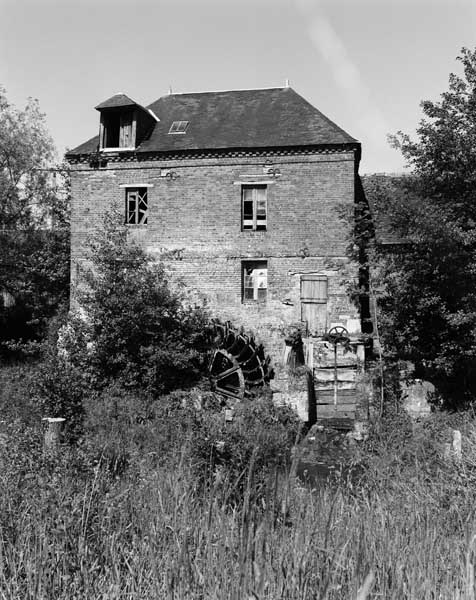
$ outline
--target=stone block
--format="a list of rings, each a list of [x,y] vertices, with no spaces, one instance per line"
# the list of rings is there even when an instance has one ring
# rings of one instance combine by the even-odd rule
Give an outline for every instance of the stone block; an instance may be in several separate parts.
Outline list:
[[[412,418],[418,418],[427,415],[431,412],[431,407],[428,400],[435,392],[435,388],[433,384],[427,381],[416,379],[412,382],[401,382],[402,398],[403,406],[404,408]]]

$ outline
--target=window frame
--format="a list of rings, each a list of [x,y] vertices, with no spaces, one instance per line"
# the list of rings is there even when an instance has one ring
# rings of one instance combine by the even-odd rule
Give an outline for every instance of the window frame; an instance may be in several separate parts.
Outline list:
[[[101,113],[100,152],[113,152],[130,151],[135,149],[136,126],[136,111],[132,109],[127,110],[113,110],[109,112],[105,112]],[[117,129],[117,132],[112,135],[112,129]],[[117,141],[117,146],[112,144]],[[108,142],[112,138],[111,144]],[[128,145],[126,145],[125,141],[128,141]]]
[[[245,260],[241,261],[241,267],[242,283],[241,287],[242,299],[242,304],[266,304],[268,297],[268,275],[269,271],[268,266],[268,261],[256,259],[257,260]],[[260,280],[258,275],[253,282],[253,273],[247,273],[247,270],[255,271],[262,270],[266,271],[265,278],[265,286],[260,285]],[[251,298],[247,293],[246,290],[253,290]],[[246,278],[250,278],[254,285],[246,285],[250,280]],[[264,296],[260,297],[260,290],[265,291]]]
[[[135,186],[131,185],[132,186],[125,186],[125,226],[148,226],[149,208],[148,186],[144,185],[139,185]],[[131,199],[137,203],[131,212],[130,205]],[[145,210],[141,210],[140,204],[142,201],[145,205]],[[137,198],[133,199],[129,198],[133,194],[137,194]],[[132,213],[134,216],[134,222],[129,221]]]
[[[168,134],[175,135],[185,134],[187,130],[189,125],[189,121],[185,120],[175,120],[177,121],[173,121],[169,129]]]
[[[268,184],[264,183],[241,183],[241,231],[252,231],[256,232],[268,230]],[[264,190],[264,219],[258,219],[258,203],[260,199],[258,196],[258,190]],[[251,215],[252,219],[245,219],[245,202],[249,203],[250,200],[245,198],[247,190],[251,190],[251,206],[252,211]],[[251,226],[245,226],[245,222],[248,223],[252,221]]]

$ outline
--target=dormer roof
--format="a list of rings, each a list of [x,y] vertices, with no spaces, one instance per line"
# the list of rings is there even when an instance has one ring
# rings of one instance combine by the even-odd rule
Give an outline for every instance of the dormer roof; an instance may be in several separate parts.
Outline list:
[[[140,106],[139,104],[130,98],[125,94],[121,92],[115,94],[94,108],[99,111],[106,109],[117,108],[123,108],[135,106]]]

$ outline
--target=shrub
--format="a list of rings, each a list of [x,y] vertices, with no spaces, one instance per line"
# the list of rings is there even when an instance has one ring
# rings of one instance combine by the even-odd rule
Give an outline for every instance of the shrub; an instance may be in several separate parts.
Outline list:
[[[194,438],[191,450],[192,458],[199,481],[203,484],[212,480],[216,483],[221,483],[225,493],[233,503],[243,500],[244,489],[252,484],[253,494],[259,497],[264,493],[266,481],[279,470],[283,470],[290,465],[292,449],[299,434],[301,424],[296,414],[288,407],[274,405],[270,398],[262,396],[252,400],[248,400],[236,406],[233,421],[226,424],[223,411],[205,415],[201,424],[200,434]]]
[[[203,309],[185,302],[179,292],[170,288],[163,265],[150,260],[142,248],[128,239],[128,229],[119,224],[114,216],[109,215],[105,217],[104,227],[91,242],[90,256],[91,268],[83,273],[82,287],[78,290],[77,298],[86,314],[90,335],[90,346],[87,363],[88,374],[94,387],[99,390],[115,380],[127,388],[140,390],[156,396],[193,383],[199,379],[205,365],[206,352],[208,348],[207,317]]]
[[[41,405],[35,395],[36,386],[40,370],[39,365],[34,362],[26,362],[28,363],[11,364],[2,366],[0,370],[0,421],[6,421],[11,422],[16,421],[28,426],[37,425],[43,416]]]
[[[42,348],[42,359],[38,364],[36,377],[32,392],[43,416],[48,417],[61,417],[66,419],[64,435],[67,440],[73,442],[78,440],[83,430],[83,401],[87,393],[91,392],[91,385],[87,370],[87,333],[85,323],[74,314],[69,315],[63,314],[52,320],[47,339]]]
[[[141,248],[127,239],[127,229],[117,223],[112,215],[105,218],[104,227],[91,242],[90,258],[91,266],[83,272],[77,293],[80,309],[61,319],[55,319],[43,349],[43,362],[39,372],[36,393],[45,415],[65,417],[67,421],[67,438],[77,440],[82,433],[85,401],[91,414],[94,402],[103,403],[107,422],[108,410],[119,407],[117,393],[132,406],[134,398],[143,397],[153,398],[177,388],[189,386],[200,378],[205,367],[210,338],[208,332],[206,314],[202,308],[188,305],[179,293],[169,287],[163,266],[152,262]]]
[[[97,464],[101,461],[116,475],[123,473],[127,469],[138,470],[172,460],[182,453],[188,451],[190,440],[202,434],[203,423],[216,411],[220,409],[220,402],[214,393],[196,388],[185,391],[175,391],[156,399],[142,391],[126,389],[116,382],[99,392],[90,394],[84,401],[84,433],[83,448],[92,463]]]
[[[207,421],[222,412],[223,399],[216,394],[200,387],[196,387],[188,390],[177,390],[159,398],[153,403],[152,413],[156,429],[160,432],[161,440],[161,453],[169,456],[181,451],[190,441],[202,435],[204,426]]]
[[[289,466],[293,446],[300,429],[300,423],[294,412],[286,407],[275,407],[269,398],[262,397],[244,402],[236,407],[234,421],[226,423],[222,404],[223,400],[213,393],[199,388],[174,392],[156,399],[146,394],[125,389],[116,383],[97,393],[91,394],[84,402],[85,417],[83,449],[93,464],[104,463],[114,475],[119,475],[127,471],[129,475],[169,462],[174,462],[180,457],[191,465],[198,485],[202,488],[221,480],[223,490],[233,489],[229,499],[235,502],[241,501],[251,470],[254,493],[261,495],[268,476]]]

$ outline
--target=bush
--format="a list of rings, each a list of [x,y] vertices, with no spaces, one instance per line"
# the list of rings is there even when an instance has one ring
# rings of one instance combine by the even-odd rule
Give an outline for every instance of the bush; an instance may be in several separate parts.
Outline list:
[[[92,463],[97,464],[102,461],[115,476],[133,470],[139,471],[169,461],[173,461],[181,453],[188,452],[190,441],[202,434],[203,425],[214,411],[220,410],[220,401],[215,394],[196,388],[185,391],[176,391],[156,399],[138,390],[128,390],[116,382],[99,392],[90,394],[84,401],[84,431],[83,448]]]
[[[155,425],[161,436],[161,452],[165,455],[169,456],[179,453],[194,440],[202,435],[204,426],[207,421],[222,412],[223,398],[214,393],[200,387],[196,387],[188,390],[177,390],[159,398],[153,403],[152,412]]]
[[[296,414],[288,407],[274,405],[269,397],[263,396],[252,400],[244,401],[235,408],[233,421],[226,424],[223,411],[205,415],[201,423],[200,434],[195,437],[191,449],[192,459],[197,476],[202,485],[212,481],[216,484],[220,484],[231,502],[239,502],[243,499],[245,488],[251,489],[254,496],[261,497],[265,491],[267,480],[279,470],[284,470],[290,465],[293,447],[299,434],[301,424]]]
[[[117,222],[114,216],[108,215],[105,220],[104,229],[92,240],[90,254],[91,268],[83,273],[82,287],[78,291],[77,298],[86,315],[90,339],[89,352],[86,364],[92,386],[99,390],[116,380],[125,388],[140,390],[156,396],[194,383],[199,379],[206,365],[206,354],[209,342],[207,330],[208,319],[202,307],[189,305],[178,292],[170,288],[163,265],[152,261],[140,247],[129,240],[127,228]]]
[[[45,415],[42,411],[42,407],[35,394],[38,377],[40,372],[40,368],[38,364],[34,362],[28,362],[26,363],[3,365],[0,370],[0,421],[10,422],[17,421],[29,426],[37,425]]]
[[[141,248],[127,239],[127,229],[109,215],[105,220],[104,227],[91,242],[90,269],[83,271],[77,292],[80,309],[54,321],[43,349],[42,363],[36,387],[36,394],[45,416],[65,417],[67,423],[66,436],[72,441],[78,440],[83,430],[84,404],[88,404],[87,410],[91,413],[94,403],[104,403],[102,410],[107,423],[108,411],[134,404],[134,398],[140,397],[155,398],[179,387],[186,387],[199,380],[205,368],[210,340],[207,325],[208,321],[203,308],[188,305],[182,296],[169,287],[163,266],[152,262]],[[122,448],[125,435],[122,429],[114,434],[120,436]],[[119,402],[117,394],[124,400],[125,404]]]
[[[83,448],[92,463],[103,462],[113,474],[140,472],[168,462],[174,462],[180,457],[192,467],[198,486],[202,488],[220,481],[225,494],[232,488],[229,501],[241,502],[251,472],[254,492],[259,496],[263,491],[268,476],[289,466],[293,447],[300,430],[300,421],[290,408],[274,406],[270,399],[263,397],[236,406],[233,422],[226,424],[222,399],[213,393],[199,388],[183,391],[176,391],[155,400],[144,393],[132,392],[114,383],[99,394],[92,394],[84,403],[85,412]]]
[[[84,322],[73,314],[69,315],[63,314],[52,320],[46,341],[42,347],[42,359],[38,364],[35,382],[32,391],[43,417],[61,417],[66,419],[64,437],[71,442],[77,441],[83,432],[83,401],[85,397],[91,390],[91,384],[88,376],[87,365],[87,334]]]

